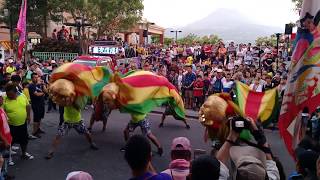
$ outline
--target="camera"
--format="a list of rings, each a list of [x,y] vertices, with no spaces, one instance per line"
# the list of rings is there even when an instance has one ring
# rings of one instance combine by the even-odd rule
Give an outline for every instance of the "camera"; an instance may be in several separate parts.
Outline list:
[[[238,133],[242,133],[240,132],[244,129],[249,129],[250,125],[250,122],[244,118],[240,116],[236,116],[234,117],[233,117],[229,120],[231,120],[231,125],[233,130]]]

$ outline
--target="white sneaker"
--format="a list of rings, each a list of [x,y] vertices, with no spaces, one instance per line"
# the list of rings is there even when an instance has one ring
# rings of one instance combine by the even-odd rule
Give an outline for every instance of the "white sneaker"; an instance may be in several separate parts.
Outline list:
[[[11,166],[14,166],[15,164],[11,159],[8,164]]]
[[[15,151],[11,150],[10,153],[12,155],[16,155],[18,153]]]
[[[29,134],[28,138],[32,140],[34,139],[38,139],[38,137],[34,136],[30,134]]]
[[[30,160],[35,159],[33,158],[35,157],[30,154],[26,152],[25,155],[22,156],[22,158],[24,158],[28,160]]]
[[[19,146],[11,146],[11,149],[14,150],[19,150]]]

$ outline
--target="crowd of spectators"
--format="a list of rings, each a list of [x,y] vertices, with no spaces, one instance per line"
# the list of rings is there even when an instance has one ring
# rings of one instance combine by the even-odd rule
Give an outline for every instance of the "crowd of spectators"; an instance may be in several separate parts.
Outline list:
[[[241,44],[237,45],[232,42],[226,46],[222,41],[215,45],[206,44],[180,45],[172,45],[166,48],[155,46],[151,46],[147,48],[136,48],[124,45],[124,57],[128,51],[133,56],[139,56],[141,61],[131,61],[117,65],[114,70],[123,74],[131,70],[141,69],[165,76],[174,85],[183,97],[186,109],[199,109],[208,95],[223,92],[234,94],[235,81],[240,81],[248,85],[253,91],[262,92],[276,87],[282,96],[286,85],[289,61],[288,52],[284,47],[280,47],[278,51],[275,47],[267,46],[254,46],[250,44]],[[178,137],[173,140],[171,150],[171,161],[167,169],[158,174],[152,165],[151,145],[145,137],[135,135],[130,138],[125,148],[125,158],[132,170],[132,179],[173,179],[177,180],[188,179],[198,180],[215,179],[286,179],[281,164],[271,151],[270,146],[265,137],[262,130],[252,122],[250,129],[256,141],[256,146],[242,142],[239,138],[239,134],[231,130],[226,142],[217,153],[209,155],[193,157],[191,143],[186,137]],[[27,150],[28,139],[40,138],[43,132],[40,123],[45,115],[44,103],[48,103],[47,112],[49,113],[58,107],[47,96],[46,88],[48,84],[51,72],[61,64],[68,62],[62,59],[55,59],[51,58],[42,62],[34,58],[29,59],[26,63],[9,57],[0,67],[0,89],[7,94],[1,93],[0,101],[3,105],[3,113],[7,114],[8,120],[1,119],[0,123],[7,122],[11,130],[12,142],[5,139],[5,134],[0,130],[1,138],[4,143],[3,149],[9,149],[12,155],[18,148],[10,144],[19,144],[22,151],[22,157],[30,160],[34,158]],[[313,114],[308,115],[308,121],[304,122],[307,136],[297,146],[297,173],[290,176],[296,178],[317,177],[317,168],[320,146],[315,141],[319,141],[320,127],[320,108]],[[30,110],[38,114],[33,119],[34,124],[32,133],[28,133],[27,125],[30,121]],[[74,172],[70,177],[84,176],[92,180],[91,176],[83,172]],[[9,163],[14,165],[13,161],[9,159]],[[17,106],[17,101],[20,108],[12,108]]]
[[[279,94],[283,94],[286,84],[289,60],[288,53],[285,47],[280,47],[278,53],[276,47],[268,46],[254,46],[249,43],[236,45],[232,41],[227,47],[222,41],[215,45],[206,44],[202,45],[198,44],[188,45],[172,45],[166,48],[156,46],[152,46],[146,49],[133,48],[132,46],[125,46],[125,52],[135,51],[133,54],[148,54],[148,56],[143,56],[140,67],[136,63],[122,64],[116,69],[122,73],[140,68],[157,73],[159,75],[165,76],[171,83],[175,85],[185,100],[186,109],[198,109],[201,105],[207,96],[216,93],[224,92],[232,94],[235,86],[235,81],[240,81],[246,84],[253,90],[258,92],[262,92],[275,87],[279,89]]]

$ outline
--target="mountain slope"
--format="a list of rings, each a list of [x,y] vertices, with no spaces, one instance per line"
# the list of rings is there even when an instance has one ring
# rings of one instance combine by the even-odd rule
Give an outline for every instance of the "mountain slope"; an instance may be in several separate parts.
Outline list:
[[[228,9],[218,9],[206,17],[202,19],[192,23],[184,27],[178,29],[184,31],[178,36],[181,37],[188,35],[186,34],[193,33],[200,36],[202,36],[211,34],[215,34],[225,40],[233,40],[239,43],[242,42],[254,42],[257,37],[262,36],[268,36],[275,33],[284,31],[280,28],[261,25],[251,20],[250,17],[247,17],[236,11]],[[170,33],[171,29],[167,29],[165,34],[169,37],[174,37],[174,33]]]

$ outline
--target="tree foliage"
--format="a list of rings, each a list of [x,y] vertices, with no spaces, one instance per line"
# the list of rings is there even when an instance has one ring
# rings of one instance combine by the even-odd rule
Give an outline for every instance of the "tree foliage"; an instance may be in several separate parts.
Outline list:
[[[208,44],[215,44],[217,43],[222,39],[218,37],[220,36],[215,35],[212,35],[200,37],[196,35],[191,33],[186,36],[182,38],[178,39],[178,43],[181,44],[191,44],[195,43]]]
[[[51,14],[52,10],[56,7],[55,0],[28,0],[27,5],[27,20],[28,30],[31,31],[35,31],[43,35],[44,36],[46,36],[46,27],[49,17],[54,20],[58,18],[55,14]],[[0,13],[1,17],[0,21],[8,25],[12,24],[13,28],[15,28],[19,17],[19,14],[22,1],[20,0],[7,0],[2,2],[2,9],[0,9]],[[4,8],[9,10],[9,16],[5,16],[4,12]]]
[[[104,35],[109,36],[114,36],[117,32],[130,29],[130,28],[141,20],[143,7],[144,8],[142,0],[91,0],[88,4],[89,9],[88,14],[89,19],[90,17],[90,22],[94,24],[94,27],[98,29],[98,36]]]
[[[49,19],[55,22],[65,22],[70,19],[63,19],[63,14],[70,13],[71,19],[75,20],[78,16],[88,20],[88,23],[92,23],[93,27],[98,29],[98,35],[114,35],[120,31],[129,29],[141,19],[144,6],[142,0],[28,0],[28,9],[27,13],[28,25],[32,30],[45,35],[45,28]],[[21,4],[21,0],[5,0],[3,6],[4,8],[0,10],[0,15],[3,17],[3,9],[5,8],[9,9],[11,13],[11,20],[12,24],[16,24],[18,20],[19,12]],[[9,24],[10,20],[9,17],[1,18],[1,21]]]
[[[267,37],[269,36],[262,37],[258,37],[255,41],[256,45],[261,46],[261,45],[276,46],[277,39],[275,35],[270,35],[272,36]]]
[[[46,39],[47,40],[40,41],[42,42],[38,44],[34,47],[33,51],[38,52],[58,52],[75,53],[79,53],[79,44],[75,42],[59,41],[54,41]]]
[[[164,40],[164,45],[168,46],[174,42],[174,39],[173,38],[169,38],[165,37]]]

